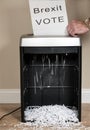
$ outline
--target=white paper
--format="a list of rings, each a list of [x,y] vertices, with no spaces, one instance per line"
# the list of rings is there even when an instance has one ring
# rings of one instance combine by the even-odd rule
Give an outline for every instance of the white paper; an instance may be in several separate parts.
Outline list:
[[[66,27],[68,23],[67,13],[66,8],[65,0],[29,0],[30,10],[32,22],[33,32],[34,35],[46,35],[44,36],[49,35],[58,35],[65,36],[67,35],[67,31]]]

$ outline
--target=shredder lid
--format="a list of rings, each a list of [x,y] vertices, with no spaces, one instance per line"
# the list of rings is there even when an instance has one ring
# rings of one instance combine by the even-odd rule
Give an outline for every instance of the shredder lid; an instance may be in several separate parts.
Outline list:
[[[81,46],[80,38],[78,37],[61,37],[59,36],[55,37],[57,36],[53,37],[49,37],[51,36],[45,37],[40,37],[30,36],[28,37],[22,37],[21,40],[20,46],[25,47],[48,47],[46,46],[51,47],[65,46],[69,47],[67,46]]]

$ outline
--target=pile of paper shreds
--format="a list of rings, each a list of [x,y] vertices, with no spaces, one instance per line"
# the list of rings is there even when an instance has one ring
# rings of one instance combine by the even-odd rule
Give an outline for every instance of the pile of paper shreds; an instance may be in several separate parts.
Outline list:
[[[28,106],[24,112],[25,116],[25,120],[29,126],[34,126],[38,127],[39,126],[44,127],[53,126],[68,127],[72,126],[78,123],[79,123],[77,110],[76,110],[74,106],[73,109],[70,109],[64,105],[49,105],[47,106],[40,106],[34,107]]]

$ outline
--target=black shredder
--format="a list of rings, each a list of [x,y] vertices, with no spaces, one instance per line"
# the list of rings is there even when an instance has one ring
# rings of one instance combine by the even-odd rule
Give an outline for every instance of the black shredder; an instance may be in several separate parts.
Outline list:
[[[33,107],[35,106],[50,105],[54,105],[56,104],[61,105],[65,104],[64,105],[72,109],[74,107],[75,107],[78,113],[78,118],[80,122],[81,118],[81,49],[80,38],[76,37],[60,37],[56,36],[50,37],[51,36],[45,37],[25,36],[24,35],[21,39],[20,48],[20,70],[21,76],[20,74],[21,80],[21,118],[22,122],[26,122],[24,113],[25,109],[29,106]]]

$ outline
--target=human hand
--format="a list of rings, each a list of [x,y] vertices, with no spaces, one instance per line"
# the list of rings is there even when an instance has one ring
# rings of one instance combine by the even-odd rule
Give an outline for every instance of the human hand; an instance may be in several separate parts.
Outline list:
[[[76,20],[72,20],[71,23],[68,24],[67,29],[68,33],[72,36],[77,36],[78,35],[83,34],[89,31],[89,29],[86,24],[82,21]]]

